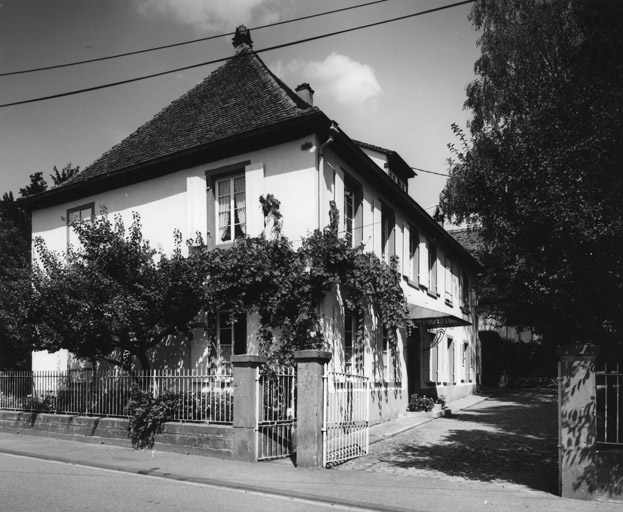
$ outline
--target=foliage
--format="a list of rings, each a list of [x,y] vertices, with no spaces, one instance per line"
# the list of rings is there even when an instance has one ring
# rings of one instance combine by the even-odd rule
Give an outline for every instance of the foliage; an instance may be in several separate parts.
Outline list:
[[[48,187],[47,183],[43,177],[43,173],[40,171],[34,173],[30,175],[30,183],[23,188],[20,188],[20,196],[24,197],[40,193],[46,191]]]
[[[424,411],[428,412],[432,410],[436,404],[441,404],[442,407],[444,407],[446,402],[443,394],[436,398],[430,397],[426,395],[418,395],[417,393],[410,396],[409,402],[407,410],[412,412],[417,411]]]
[[[27,369],[29,360],[27,348],[20,343],[19,331],[23,318],[23,312],[29,295],[30,233],[29,218],[17,205],[11,192],[4,194],[0,203],[0,369]]]
[[[81,247],[69,249],[65,256],[49,251],[41,238],[36,239],[35,244],[40,264],[33,272],[32,298],[29,309],[29,323],[24,333],[38,349],[53,351],[64,348],[80,358],[105,360],[131,371],[133,362],[131,356],[136,357],[144,370],[149,368],[148,351],[160,343],[166,336],[185,333],[190,337],[190,323],[199,311],[199,285],[181,254],[181,235],[176,236],[176,248],[171,258],[156,253],[142,236],[139,217],[136,213],[127,234],[121,216],[116,216],[114,225],[105,212],[95,220],[71,226],[78,234]]]
[[[487,269],[484,292],[494,314],[510,325],[533,327],[555,343],[569,343],[577,340],[601,342],[609,336],[622,334],[623,284],[623,145],[620,134],[623,115],[623,38],[623,3],[598,0],[520,2],[479,0],[475,4],[470,17],[475,27],[483,31],[479,41],[482,53],[475,66],[477,77],[468,87],[466,106],[473,114],[468,134],[454,126],[460,143],[451,162],[451,176],[440,198],[444,213],[457,222],[467,222],[481,236],[483,249],[477,256]]]
[[[53,168],[53,174],[49,174],[53,182],[53,186],[56,187],[65,182],[68,181],[80,172],[80,166],[73,167],[71,163],[69,163],[59,171],[55,165]]]
[[[123,412],[129,416],[128,435],[135,449],[153,448],[156,435],[162,433],[165,423],[173,418],[176,410],[179,406],[179,398],[175,393],[164,392],[155,397],[151,391],[142,390],[139,386],[134,386],[131,393],[131,397]]]
[[[49,251],[41,238],[34,241],[41,267],[34,270],[31,304],[28,308],[28,322],[23,331],[34,347],[51,351],[65,348],[80,358],[105,360],[131,370],[132,356],[138,359],[143,369],[149,369],[149,351],[159,345],[165,337],[184,333],[191,340],[193,328],[204,327],[215,344],[215,318],[219,311],[230,310],[232,319],[245,318],[248,312],[256,313],[259,320],[258,336],[260,352],[268,357],[272,368],[291,363],[294,350],[325,347],[323,318],[320,305],[328,292],[340,288],[346,306],[362,315],[374,311],[387,331],[390,344],[396,343],[396,329],[405,325],[407,310],[395,259],[387,265],[361,247],[353,248],[338,236],[338,212],[332,204],[331,225],[306,237],[296,251],[285,237],[240,239],[227,249],[201,250],[201,240],[189,241],[192,249],[188,258],[181,257],[181,234],[175,233],[175,251],[171,258],[156,253],[142,237],[140,222],[137,213],[127,235],[121,218],[117,216],[113,225],[106,213],[91,221],[73,225],[81,244],[62,255]],[[364,337],[364,322],[359,322],[358,338]]]
[[[26,320],[25,316],[30,298],[30,249],[31,239],[30,216],[16,201],[12,192],[5,192],[0,202],[0,369],[28,369],[30,362],[30,346],[23,342],[20,332]],[[30,175],[30,183],[20,190],[20,196],[24,197],[48,190],[42,171]],[[54,166],[54,173],[51,177],[55,187],[77,174],[79,169],[68,164],[60,171]]]
[[[396,328],[404,326],[407,313],[406,302],[400,286],[400,280],[395,260],[388,267],[374,255],[363,251],[363,247],[351,248],[349,244],[338,236],[338,212],[332,204],[331,224],[323,230],[317,230],[302,241],[301,247],[295,251],[285,236],[269,240],[264,237],[238,239],[232,247],[223,249],[192,251],[190,265],[203,277],[203,309],[213,318],[219,310],[231,309],[234,320],[247,312],[256,312],[259,318],[260,353],[266,354],[274,367],[292,362],[292,354],[296,350],[324,347],[323,319],[319,307],[328,292],[341,285],[346,306],[363,314],[373,307],[388,331],[391,342],[396,342]]]
[[[479,338],[481,342],[482,358],[482,383],[487,386],[497,386],[501,376],[505,375],[510,378],[543,377],[554,377],[557,373],[557,358],[551,348],[539,340],[524,342],[501,337],[496,331],[479,331]]]

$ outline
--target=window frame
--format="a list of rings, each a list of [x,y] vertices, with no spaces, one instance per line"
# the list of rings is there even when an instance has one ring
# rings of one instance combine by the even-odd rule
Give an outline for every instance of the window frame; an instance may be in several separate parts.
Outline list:
[[[242,315],[234,321],[232,321],[231,314],[231,310],[219,310],[216,316],[216,347],[219,361],[230,362],[232,355],[248,354],[247,329],[246,315]],[[223,343],[222,334],[227,330],[231,331],[229,343]],[[230,347],[229,357],[223,357],[223,347]],[[240,343],[244,338],[244,351],[240,351]],[[224,326],[223,322],[224,318],[226,322]]]
[[[354,311],[346,308],[344,310],[344,373],[351,374],[362,375],[364,370],[363,353],[363,348],[357,337],[359,328],[363,319]]]
[[[95,202],[91,202],[80,205],[67,209],[66,214],[66,223],[67,227],[66,242],[67,250],[71,245],[71,234],[72,226],[77,223],[80,224],[84,222],[90,221],[95,218]],[[81,217],[82,212],[90,209],[91,213],[89,218],[85,220]],[[71,215],[76,213],[77,211],[80,215],[80,219],[76,221],[71,222]]]
[[[446,255],[445,260],[445,265],[444,269],[445,277],[445,303],[449,306],[453,306],[453,298],[454,300],[453,291],[453,261],[450,256]]]
[[[437,249],[436,245],[432,242],[428,241],[428,275],[429,279],[428,286],[428,294],[436,298],[438,297],[438,260]]]
[[[238,176],[244,177],[245,191],[245,211],[246,215],[245,224],[245,236],[247,236],[249,220],[249,214],[247,190],[247,174],[246,169],[251,163],[250,159],[229,165],[205,171],[206,181],[207,221],[207,248],[214,249],[215,247],[224,248],[230,247],[237,238],[224,242],[218,241],[219,237],[219,224],[217,190],[217,182],[227,179],[232,179]],[[234,225],[232,222],[232,229]]]
[[[409,261],[408,280],[416,286],[420,286],[420,236],[419,231],[413,224],[408,224],[409,234]]]
[[[395,239],[396,225],[396,219],[394,210],[381,201],[381,258],[385,263],[389,264],[392,256],[396,255]]]
[[[353,178],[342,168],[344,173],[343,222],[344,238],[348,241],[350,238],[350,246],[354,248],[360,245],[363,240],[363,188],[360,182]],[[350,192],[352,199],[352,216],[347,218],[347,192]],[[348,226],[349,219],[351,223],[350,230]]]

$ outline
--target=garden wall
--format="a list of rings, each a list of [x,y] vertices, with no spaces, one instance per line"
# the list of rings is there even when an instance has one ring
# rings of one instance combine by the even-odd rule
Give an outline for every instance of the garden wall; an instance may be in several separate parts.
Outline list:
[[[131,447],[127,428],[129,420],[122,418],[109,418],[26,412],[0,410],[0,430],[23,434],[48,436],[85,442],[120,445]],[[181,452],[225,458],[232,458],[233,430],[232,425],[219,425],[171,422],[165,424],[164,431],[156,437],[155,448],[159,450]]]

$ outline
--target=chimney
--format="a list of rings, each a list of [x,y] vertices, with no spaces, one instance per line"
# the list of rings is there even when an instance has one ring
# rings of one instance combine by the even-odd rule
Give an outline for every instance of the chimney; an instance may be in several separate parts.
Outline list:
[[[250,36],[250,31],[243,25],[239,25],[236,30],[234,37],[232,40],[233,45],[235,49],[236,53],[240,53],[245,48],[252,49],[253,43]]]
[[[308,83],[303,83],[296,87],[295,91],[301,99],[302,99],[306,102],[311,106],[313,106],[313,97],[314,91]]]

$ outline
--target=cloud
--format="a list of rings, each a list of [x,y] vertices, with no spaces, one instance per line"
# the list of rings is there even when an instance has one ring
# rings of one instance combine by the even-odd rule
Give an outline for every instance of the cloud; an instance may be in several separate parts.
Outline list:
[[[331,96],[339,103],[343,105],[357,105],[377,99],[383,92],[371,66],[358,62],[347,56],[333,52],[324,61],[313,61],[293,60],[285,65],[281,60],[271,65],[271,69],[279,76],[283,77],[289,74],[300,74],[304,80],[308,81],[314,90],[319,94]]]
[[[253,20],[257,24],[265,24],[277,21],[280,17],[282,1],[278,0],[138,0],[137,4],[139,12],[146,16],[173,16],[180,22],[202,30],[221,30],[232,31],[240,24],[250,25]]]

